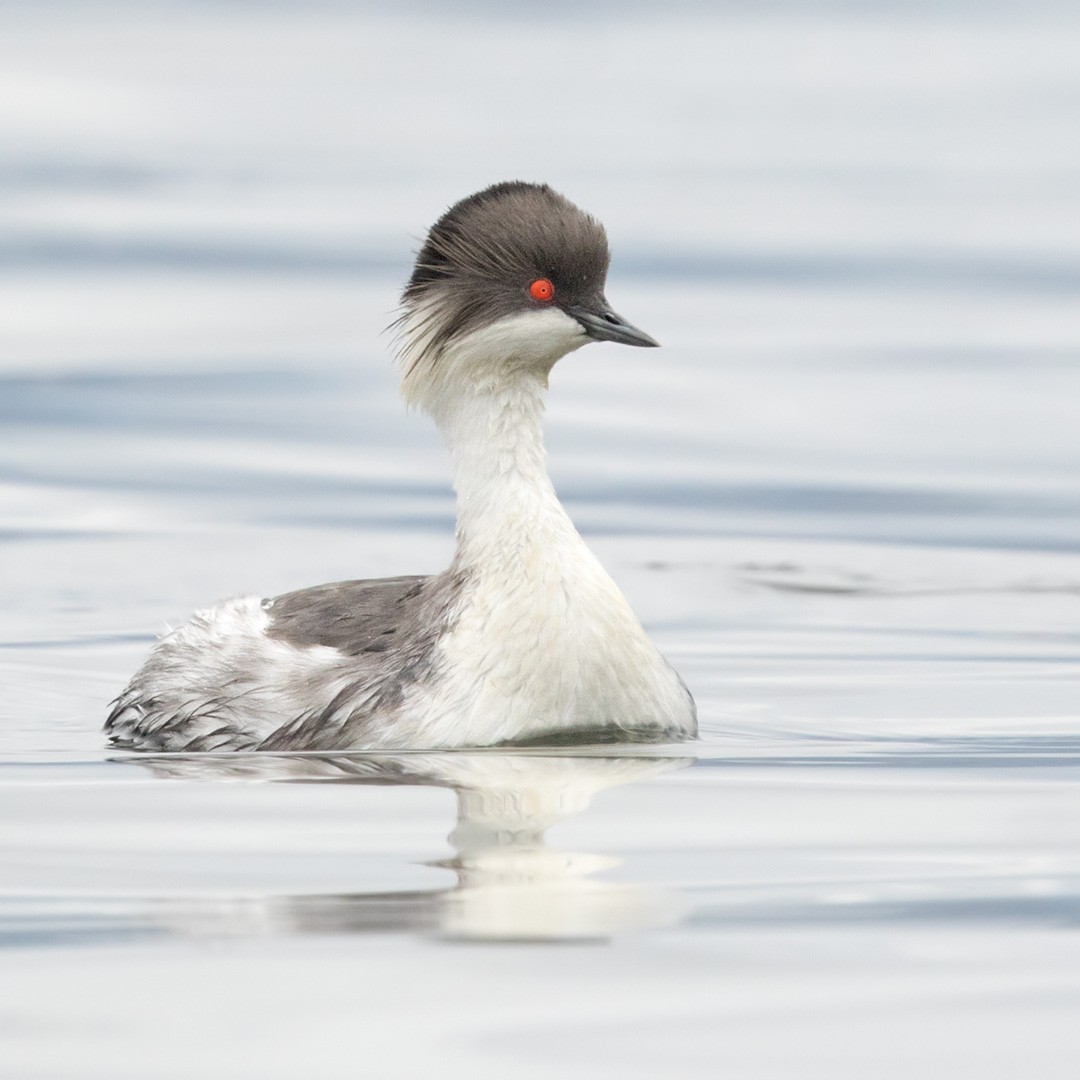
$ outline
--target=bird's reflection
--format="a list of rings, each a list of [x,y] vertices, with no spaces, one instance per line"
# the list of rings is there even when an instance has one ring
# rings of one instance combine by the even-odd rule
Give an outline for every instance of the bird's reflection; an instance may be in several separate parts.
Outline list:
[[[440,753],[181,755],[127,757],[161,777],[437,786],[456,791],[458,821],[448,837],[453,854],[430,865],[451,869],[458,880],[449,888],[392,893],[374,892],[281,896],[175,906],[160,912],[175,930],[287,933],[419,932],[457,940],[579,940],[665,924],[679,916],[673,896],[655,887],[596,878],[597,872],[618,866],[622,860],[610,855],[569,852],[548,845],[545,835],[550,826],[584,812],[597,792],[683,768],[693,759],[630,753],[460,751]]]

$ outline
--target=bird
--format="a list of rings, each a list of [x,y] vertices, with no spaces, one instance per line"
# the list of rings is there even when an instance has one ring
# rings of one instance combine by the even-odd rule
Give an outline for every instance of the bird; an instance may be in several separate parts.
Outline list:
[[[676,671],[654,646],[622,593],[583,540],[557,496],[546,466],[542,419],[550,372],[560,358],[595,340],[652,348],[659,343],[615,312],[604,297],[610,254],[604,225],[546,184],[513,181],[494,184],[453,204],[428,231],[403,292],[394,341],[405,403],[429,413],[445,439],[452,460],[456,505],[455,553],[448,568],[434,575],[336,582],[269,597],[243,596],[219,602],[161,638],[112,706],[104,727],[113,747],[151,752],[429,750],[506,745],[688,740],[698,734],[695,701]]]

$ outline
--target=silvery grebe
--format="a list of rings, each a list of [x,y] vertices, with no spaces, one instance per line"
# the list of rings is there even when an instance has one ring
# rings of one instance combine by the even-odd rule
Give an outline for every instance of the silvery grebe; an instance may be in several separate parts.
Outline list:
[[[451,451],[457,499],[456,552],[450,567],[439,575],[331,583],[266,599],[250,596],[223,601],[161,639],[111,709],[105,728],[115,746],[157,751],[402,749],[482,746],[516,742],[691,739],[696,733],[696,706],[678,675],[653,646],[622,594],[586,546],[557,498],[546,469],[541,419],[550,370],[559,358],[595,339],[649,347],[658,343],[613,312],[603,294],[610,255],[603,226],[546,185],[513,182],[494,185],[455,204],[430,230],[403,295],[398,344],[404,398],[432,415]]]

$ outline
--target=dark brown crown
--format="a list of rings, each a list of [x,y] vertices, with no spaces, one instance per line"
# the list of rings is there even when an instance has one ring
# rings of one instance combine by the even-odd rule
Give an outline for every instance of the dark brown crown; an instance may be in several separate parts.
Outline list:
[[[496,184],[455,204],[431,228],[402,298],[408,307],[436,294],[448,318],[442,329],[446,339],[536,306],[529,293],[529,285],[538,278],[547,278],[555,285],[554,303],[558,306],[586,306],[602,297],[610,257],[603,225],[548,186],[516,181]]]

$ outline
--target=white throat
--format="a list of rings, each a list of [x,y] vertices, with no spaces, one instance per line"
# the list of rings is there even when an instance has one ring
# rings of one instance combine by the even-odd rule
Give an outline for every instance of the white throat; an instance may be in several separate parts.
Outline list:
[[[493,387],[458,400],[438,421],[451,452],[457,501],[458,561],[471,562],[509,544],[520,547],[527,537],[551,541],[553,532],[575,532],[557,497],[547,471],[542,428],[546,380],[526,375],[503,387]]]
[[[407,365],[403,388],[407,398],[432,414],[451,451],[458,504],[458,563],[471,564],[520,547],[578,536],[558,500],[548,474],[542,429],[544,401],[550,370],[559,358],[588,341],[579,324],[554,307],[511,317],[460,338],[431,357],[429,340],[415,343],[425,350],[411,353],[408,326],[401,360]],[[417,314],[419,326],[431,325],[431,311]]]

